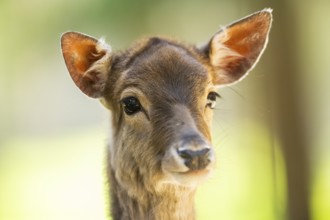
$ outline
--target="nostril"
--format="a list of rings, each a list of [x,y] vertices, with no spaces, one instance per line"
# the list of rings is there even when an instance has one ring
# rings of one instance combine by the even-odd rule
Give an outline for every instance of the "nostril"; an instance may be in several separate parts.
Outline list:
[[[202,169],[206,167],[210,162],[210,148],[204,148],[200,150],[178,150],[178,154],[183,160],[184,158],[184,163],[189,169],[194,170]]]
[[[192,159],[193,155],[192,157],[192,151],[190,150],[178,150],[178,153],[181,158],[186,159]]]
[[[210,148],[204,148],[204,149],[197,151],[196,154],[198,156],[208,156],[209,152],[210,152]]]
[[[208,154],[210,150],[210,148],[205,148],[201,150],[178,150],[178,153],[182,158],[187,159],[191,159],[195,157],[200,157],[204,156]]]

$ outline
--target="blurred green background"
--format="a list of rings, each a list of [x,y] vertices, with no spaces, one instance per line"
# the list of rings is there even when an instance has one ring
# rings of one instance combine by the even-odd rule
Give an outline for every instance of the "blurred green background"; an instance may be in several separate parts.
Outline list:
[[[83,220],[106,219],[107,215],[103,173],[103,154],[109,131],[109,116],[99,103],[86,97],[74,86],[64,64],[60,49],[60,37],[63,32],[70,30],[82,32],[99,38],[104,36],[115,50],[127,48],[136,38],[156,34],[176,37],[197,44],[206,43],[219,27],[266,7],[274,8],[274,22],[268,47],[260,62],[245,81],[231,88],[226,88],[218,91],[223,97],[217,104],[213,128],[214,144],[217,152],[218,166],[214,175],[208,182],[201,186],[196,199],[198,219],[207,220],[259,220],[305,219],[330,220],[330,106],[329,102],[330,62],[330,0],[253,1],[249,0],[183,1],[75,0],[68,1],[14,0],[1,0],[0,5],[0,220]],[[307,218],[294,218],[291,212],[300,212]],[[294,190],[302,186],[302,195]]]

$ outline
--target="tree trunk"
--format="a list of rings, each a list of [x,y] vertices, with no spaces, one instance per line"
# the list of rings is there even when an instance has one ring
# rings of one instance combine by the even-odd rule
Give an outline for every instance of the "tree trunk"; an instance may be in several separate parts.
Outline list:
[[[309,165],[308,154],[309,146],[308,133],[305,119],[303,114],[304,106],[300,84],[300,80],[303,76],[299,70],[298,55],[298,51],[297,15],[291,1],[279,0],[273,4],[274,12],[274,23],[271,35],[270,47],[273,60],[273,65],[269,72],[272,76],[274,99],[275,122],[277,127],[277,132],[283,151],[286,167],[286,174],[288,191],[287,212],[287,219],[292,220],[306,220],[310,219],[309,210]]]

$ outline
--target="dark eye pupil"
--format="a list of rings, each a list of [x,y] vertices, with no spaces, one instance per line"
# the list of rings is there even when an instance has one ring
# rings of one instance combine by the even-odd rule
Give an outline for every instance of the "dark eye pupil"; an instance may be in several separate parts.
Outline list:
[[[219,95],[215,92],[210,92],[207,97],[207,104],[206,106],[212,109],[214,109],[216,104],[216,100],[218,96],[219,98]]]
[[[132,115],[140,111],[141,110],[141,106],[139,100],[137,98],[133,97],[129,97],[125,98],[121,101],[123,106],[123,108],[126,114],[128,115]]]
[[[208,95],[207,99],[211,101],[216,101],[217,95],[218,97],[217,93],[213,92],[210,92]]]

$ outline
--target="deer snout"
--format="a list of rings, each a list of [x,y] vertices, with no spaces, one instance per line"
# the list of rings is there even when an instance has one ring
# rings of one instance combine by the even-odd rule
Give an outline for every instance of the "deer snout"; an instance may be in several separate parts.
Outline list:
[[[214,153],[212,148],[208,143],[203,136],[198,133],[193,133],[184,135],[181,139],[182,140],[181,144],[177,149],[177,153],[184,164],[190,171],[197,170],[201,170],[207,168],[213,161],[214,163]]]
[[[193,186],[193,187],[207,179],[212,172],[215,165],[215,153],[213,148],[205,138],[201,135],[197,134],[186,136],[185,134],[179,141],[169,147],[164,156],[162,162],[162,168],[165,174],[169,174],[169,181],[175,180],[174,181],[184,185]]]
[[[177,153],[178,153],[180,157],[184,160],[184,164],[191,170],[197,170],[204,169],[209,165],[211,161],[210,154],[211,154],[210,149],[209,147],[204,147],[201,149],[196,150],[184,149],[178,149]]]

